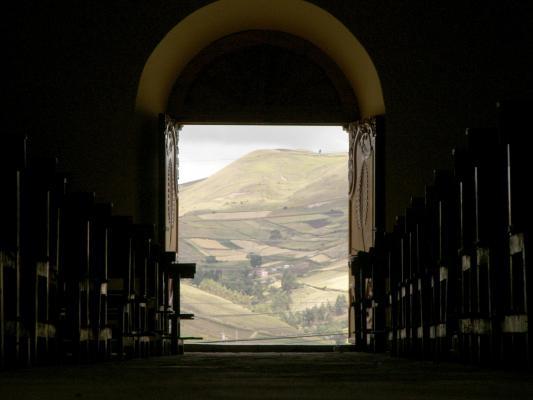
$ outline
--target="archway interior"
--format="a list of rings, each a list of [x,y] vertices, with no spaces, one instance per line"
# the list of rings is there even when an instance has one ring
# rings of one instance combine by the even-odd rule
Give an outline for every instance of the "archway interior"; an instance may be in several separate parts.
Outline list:
[[[347,165],[348,137],[339,124],[359,118],[359,110],[352,87],[340,69],[317,47],[302,39],[282,32],[250,30],[229,35],[210,44],[192,59],[177,79],[170,94],[167,110],[184,125],[180,133],[180,175],[183,179],[179,202],[179,259],[197,264],[198,272],[193,282],[182,286],[182,305],[185,311],[197,315],[196,321],[183,323],[183,335],[190,337],[203,337],[202,343],[331,345],[346,343],[348,330],[348,276],[347,271],[348,233],[348,212]],[[202,169],[227,160],[233,161],[219,172],[189,177],[188,168]],[[241,125],[209,125],[213,121],[228,124],[237,122]],[[205,125],[190,125],[199,121]]]
[[[181,303],[183,312],[195,314],[195,321],[182,321],[182,334],[186,337],[204,338],[199,343],[262,345],[335,345],[348,343],[348,276],[347,272],[348,240],[348,136],[340,126],[202,125],[185,125],[180,133],[180,175],[178,252],[180,261],[197,263],[195,280],[182,282]]]
[[[167,112],[183,123],[195,123],[326,124],[343,125],[353,120],[383,114],[385,110],[381,86],[376,70],[368,54],[356,38],[340,21],[324,10],[308,2],[297,0],[219,0],[201,8],[184,19],[164,37],[149,57],[141,76],[136,102],[139,130],[147,144],[159,146],[152,140],[158,114]],[[149,155],[158,152],[142,151],[139,155],[141,164],[152,166],[152,170],[144,169],[139,180],[146,180],[146,191],[153,190],[161,162]],[[140,197],[150,199],[150,207],[142,207],[141,214],[162,215],[158,209],[164,203],[159,199],[163,192],[155,190],[149,197],[141,193]],[[249,59],[256,64],[252,70],[241,67]],[[239,80],[231,80],[234,71],[242,71],[235,75]],[[308,66],[303,69],[296,66],[303,62]],[[295,72],[290,80],[287,72]]]
[[[348,81],[357,99],[361,116],[366,117],[384,114],[385,108],[381,86],[376,69],[367,52],[356,38],[340,21],[324,10],[310,3],[299,0],[219,0],[200,9],[186,17],[167,34],[154,50],[148,59],[140,79],[136,102],[137,112],[142,116],[155,119],[158,114],[166,110],[170,92],[177,79],[192,59],[203,49],[220,39],[235,33],[253,30],[284,32],[307,41],[319,49],[338,66]]]
[[[268,124],[334,124],[339,125],[359,118],[359,111],[356,97],[349,82],[337,65],[318,48],[305,40],[282,32],[253,30],[233,34],[215,41],[201,51],[184,69],[175,82],[169,97],[167,111],[182,123],[196,123],[200,122]]]

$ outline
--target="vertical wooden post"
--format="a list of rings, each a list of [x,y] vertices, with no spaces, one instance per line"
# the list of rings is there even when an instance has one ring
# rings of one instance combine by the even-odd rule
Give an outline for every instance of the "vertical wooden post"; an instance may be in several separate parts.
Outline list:
[[[359,251],[367,252],[376,245],[376,238],[380,239],[384,233],[385,223],[385,195],[384,190],[385,186],[384,177],[385,162],[384,151],[384,120],[383,116],[379,116],[347,124],[345,128],[349,135],[350,148],[349,153],[349,250],[351,256],[356,256]],[[355,345],[356,339],[359,335],[355,332],[359,311],[354,308],[354,300],[364,295],[357,292],[357,288],[362,286],[355,282],[357,278],[350,273],[350,286],[349,331],[350,339]]]
[[[174,355],[181,354],[182,350],[179,342],[180,338],[180,280],[181,278],[179,272],[173,271],[172,275],[173,293],[173,302],[172,306],[173,310],[172,317],[172,329],[171,333],[172,343],[172,354]]]
[[[21,258],[20,249],[21,240],[20,242],[21,228],[21,177],[22,173],[18,169],[16,173],[17,182],[16,187],[17,185],[16,225],[16,252],[15,271],[16,275],[15,290],[16,301],[15,324],[15,356],[16,362],[20,363],[20,355],[21,325],[20,289]]]
[[[163,244],[163,250],[169,252],[177,252],[178,248],[178,186],[179,166],[178,149],[179,133],[183,126],[169,116],[164,114],[160,114],[159,119],[159,136],[161,141],[160,150],[161,156],[160,175],[161,177],[160,186],[163,191],[161,198],[160,229],[160,239]]]
[[[5,367],[5,326],[4,303],[4,264],[6,264],[6,256],[3,250],[0,247],[0,370]]]

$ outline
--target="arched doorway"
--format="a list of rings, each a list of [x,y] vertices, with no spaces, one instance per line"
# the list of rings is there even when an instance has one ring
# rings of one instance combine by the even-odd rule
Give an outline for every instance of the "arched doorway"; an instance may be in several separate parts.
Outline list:
[[[137,93],[136,106],[137,113],[155,118],[161,112],[165,111],[171,88],[178,77],[192,59],[203,49],[216,40],[234,33],[250,30],[265,30],[285,32],[308,41],[324,52],[342,71],[353,88],[363,118],[385,114],[385,107],[381,84],[375,67],[369,55],[354,35],[337,19],[326,11],[310,3],[300,0],[219,0],[194,12],[179,23],[165,36],[148,58],[141,76]]]
[[[385,108],[380,81],[372,60],[358,40],[340,21],[324,10],[308,2],[297,0],[286,1],[280,0],[219,0],[198,10],[184,19],[169,32],[152,52],[146,63],[140,79],[136,102],[140,133],[148,137],[153,136],[159,115],[168,111],[169,103],[175,107],[184,104],[179,92],[180,82],[186,82],[192,65],[198,65],[213,52],[204,52],[214,43],[244,32],[277,32],[294,37],[306,42],[322,55],[322,66],[345,105],[350,103],[348,92],[352,93],[357,110],[353,116],[337,121],[345,124],[350,136],[350,254],[355,255],[359,250],[366,251],[371,247],[384,218],[382,210],[384,196],[379,176],[383,173],[381,152],[383,136],[376,133],[384,127],[381,121],[372,118],[384,114]],[[174,207],[172,198],[163,198],[169,190],[161,191],[168,180],[164,172],[169,170],[165,160],[159,159],[147,163],[146,179],[159,184],[159,190],[151,191],[156,201],[149,207],[155,220],[158,216],[163,226],[169,207]],[[350,332],[354,332],[354,311],[351,307]],[[245,122],[238,115],[229,118],[233,123]],[[354,294],[355,286],[351,277],[351,298]],[[270,34],[268,40],[279,40],[279,36]],[[269,115],[275,124],[277,113]],[[216,122],[204,116],[203,122]],[[361,121],[348,124],[357,118]],[[193,111],[188,117],[194,119]],[[161,148],[160,155],[166,154]],[[349,109],[345,115],[350,115]]]

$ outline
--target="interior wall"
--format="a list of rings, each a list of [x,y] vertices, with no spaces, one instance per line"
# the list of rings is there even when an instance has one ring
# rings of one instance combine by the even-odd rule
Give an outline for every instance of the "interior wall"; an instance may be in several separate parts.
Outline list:
[[[59,154],[63,168],[72,173],[74,190],[96,190],[100,200],[114,200],[116,212],[134,215],[141,220],[150,214],[143,211],[157,185],[146,172],[145,165],[156,161],[145,156],[152,143],[135,129],[134,111],[137,86],[147,58],[162,39],[179,21],[210,0],[155,0],[138,4],[119,0],[110,3],[74,3],[21,1],[6,7],[2,24],[3,60],[7,68],[4,77],[3,135],[28,134],[32,137],[34,152],[41,155]],[[387,188],[389,217],[402,211],[411,193],[422,194],[424,184],[430,181],[432,168],[448,167],[451,147],[462,141],[463,127],[494,125],[496,121],[494,103],[500,99],[533,96],[533,59],[532,10],[528,2],[508,1],[497,5],[481,4],[471,1],[438,5],[416,0],[407,4],[365,0],[355,2],[324,0],[314,0],[309,1],[325,9],[346,25],[370,54],[381,80],[387,113]]]

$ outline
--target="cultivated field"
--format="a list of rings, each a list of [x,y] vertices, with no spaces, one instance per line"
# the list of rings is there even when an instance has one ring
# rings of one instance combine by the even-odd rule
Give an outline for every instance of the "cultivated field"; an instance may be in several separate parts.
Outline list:
[[[207,340],[244,340],[262,337],[291,336],[320,332],[346,330],[347,315],[330,316],[332,308],[348,291],[347,252],[347,154],[318,154],[302,151],[262,150],[251,153],[206,179],[180,188],[179,235],[179,261],[197,262],[199,274],[192,284],[184,286],[183,294],[184,309],[197,314],[197,320],[185,322],[186,332],[192,336],[200,336]],[[309,343],[331,343],[329,337],[283,340],[284,344],[303,340]],[[241,292],[253,300],[248,304],[235,304]],[[200,284],[203,278],[216,281],[211,286]],[[309,318],[311,310],[318,316],[310,323]]]

